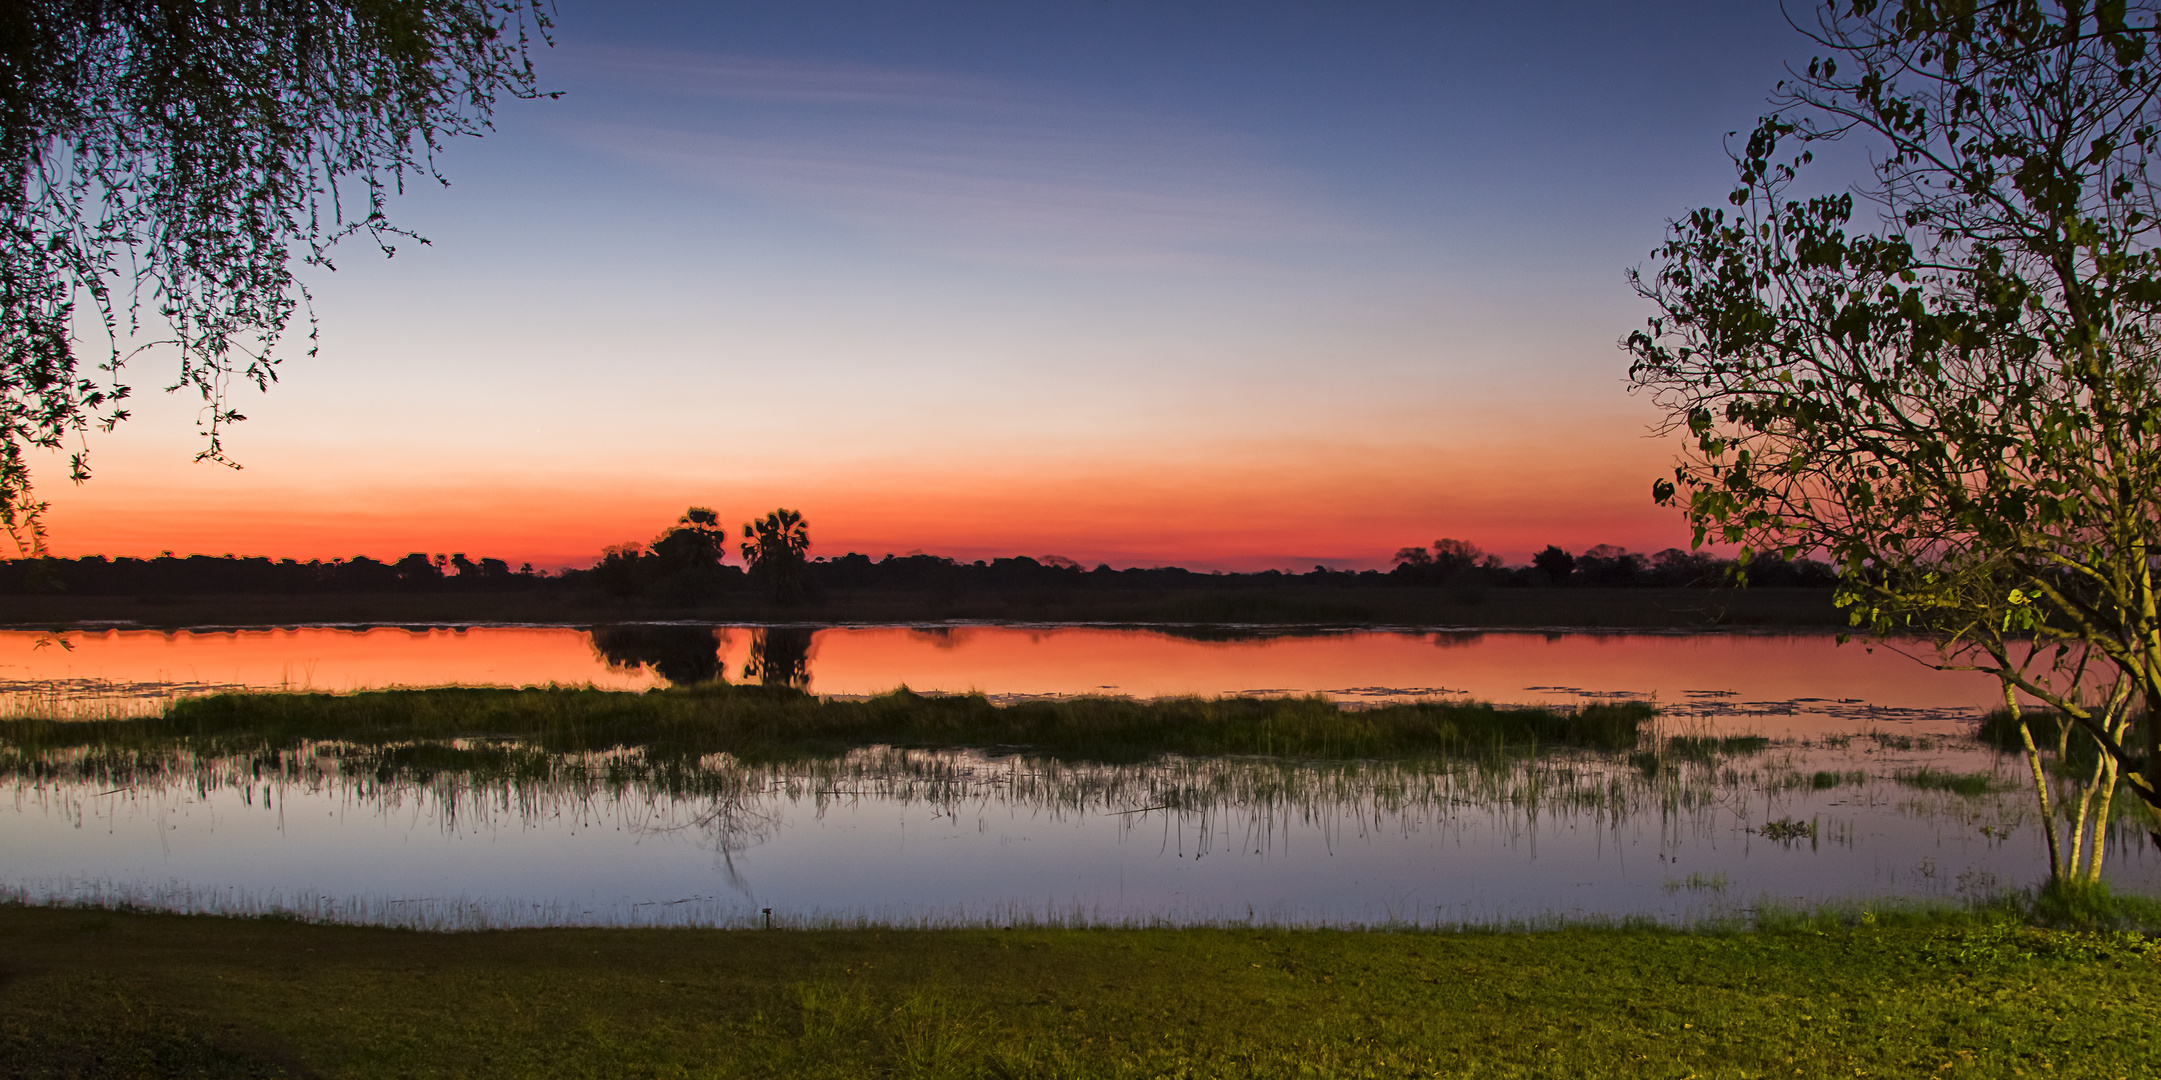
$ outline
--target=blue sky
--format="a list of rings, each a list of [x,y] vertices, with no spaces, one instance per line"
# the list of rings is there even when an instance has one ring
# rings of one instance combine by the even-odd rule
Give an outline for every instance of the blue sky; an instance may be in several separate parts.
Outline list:
[[[1773,4],[568,3],[538,70],[560,100],[504,103],[493,135],[446,148],[447,190],[417,185],[392,212],[432,241],[384,261],[361,244],[341,249],[338,273],[313,275],[323,355],[294,363],[232,441],[243,471],[191,464],[190,403],[154,400],[120,433],[93,443],[94,482],[49,489],[61,551],[232,550],[304,556],[460,549],[563,565],[591,558],[601,544],[650,536],[690,502],[744,518],[779,504],[805,509],[822,552],[931,550],[1233,567],[1380,564],[1396,546],[1458,535],[1518,559],[1541,544],[1685,545],[1686,531],[1644,494],[1672,451],[1644,434],[1655,414],[1626,392],[1626,359],[1613,344],[1646,316],[1621,276],[1659,241],[1665,219],[1720,201],[1730,182],[1721,137],[1752,122],[1786,61],[1807,62],[1808,46]]]

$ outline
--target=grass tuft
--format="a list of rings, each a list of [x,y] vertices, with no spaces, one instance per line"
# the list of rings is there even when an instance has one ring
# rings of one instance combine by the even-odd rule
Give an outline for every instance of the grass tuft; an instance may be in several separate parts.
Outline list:
[[[1893,778],[1900,785],[1919,790],[1938,791],[1970,797],[1982,796],[2005,790],[2011,787],[1988,773],[1957,773],[1922,767],[1923,768],[1898,770]]]

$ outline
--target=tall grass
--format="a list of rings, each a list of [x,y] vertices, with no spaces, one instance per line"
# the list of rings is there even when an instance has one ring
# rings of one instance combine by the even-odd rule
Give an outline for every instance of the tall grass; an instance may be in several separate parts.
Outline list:
[[[2054,750],[2067,725],[2073,728],[2066,743],[2067,756],[2058,761],[2051,753],[2050,768],[2068,775],[2080,775],[2090,772],[2101,751],[2094,740],[2076,727],[2074,721],[2051,709],[2023,709],[2016,718],[2006,709],[1997,709],[1983,715],[1975,731],[1975,737],[2001,753],[2023,755],[2025,745],[2019,729],[2021,720],[2027,725],[2034,743],[2045,750]],[[2126,736],[2126,743],[2135,747],[2143,742],[2143,736],[2138,733],[2146,720],[2144,716],[2136,716]]]
[[[126,747],[184,739],[200,750],[292,746],[311,739],[373,745],[463,739],[516,739],[559,754],[639,747],[650,757],[693,759],[720,752],[747,759],[825,756],[868,745],[1022,748],[1079,760],[1134,761],[1164,754],[1343,758],[1465,754],[1554,745],[1625,750],[1656,710],[1643,703],[1598,703],[1571,710],[1498,707],[1483,703],[1423,702],[1348,711],[1321,697],[1133,699],[1094,697],[995,705],[980,695],[930,696],[901,690],[862,701],[822,701],[804,694],[756,687],[712,686],[633,693],[574,688],[386,690],[343,695],[276,693],[227,694],[180,700],[156,717],[62,721],[27,719],[0,722],[0,739],[30,752],[66,746]]]

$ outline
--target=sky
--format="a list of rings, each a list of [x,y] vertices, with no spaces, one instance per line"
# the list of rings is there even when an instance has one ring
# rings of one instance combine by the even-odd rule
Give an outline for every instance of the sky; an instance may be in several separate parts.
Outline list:
[[[663,3],[563,0],[539,78],[559,99],[502,102],[490,135],[454,142],[439,159],[450,186],[416,185],[392,204],[392,219],[428,237],[386,259],[362,241],[340,247],[334,272],[305,273],[321,328],[320,354],[291,360],[269,393],[236,392],[235,470],[196,461],[199,402],[160,393],[173,357],[136,359],[137,416],[89,442],[93,479],[70,487],[57,460],[41,471],[55,553],[265,555],[303,559],[455,551],[550,567],[589,565],[605,544],[650,540],[692,504],[742,522],[780,505],[805,513],[818,555],[926,552],[970,559],[1020,554],[1203,569],[1382,567],[1399,547],[1458,537],[1519,562],[1542,546],[1687,547],[1685,523],[1648,499],[1678,446],[1629,387],[1620,339],[1650,314],[1626,283],[1676,216],[1721,201],[1732,180],[1723,137],[1754,122],[1776,80],[1810,50],[1774,3],[1195,2],[1148,0]]]

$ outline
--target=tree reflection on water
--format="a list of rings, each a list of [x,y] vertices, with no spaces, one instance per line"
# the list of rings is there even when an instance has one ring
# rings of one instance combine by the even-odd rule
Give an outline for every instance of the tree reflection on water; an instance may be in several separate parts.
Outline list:
[[[688,686],[726,680],[727,672],[722,656],[731,637],[726,629],[705,625],[636,623],[598,626],[590,632],[594,652],[611,670],[628,672],[648,668],[675,686]],[[809,668],[816,628],[799,626],[752,627],[749,653],[740,678],[766,686],[806,691],[810,682]]]
[[[809,666],[812,650],[814,629],[806,627],[769,626],[753,629],[751,651],[742,673],[742,679],[759,682],[763,686],[807,690],[810,681]]]
[[[598,626],[591,631],[592,649],[614,671],[633,671],[646,666],[673,685],[684,686],[725,679],[720,653],[728,638],[727,631],[711,626],[639,623]]]

